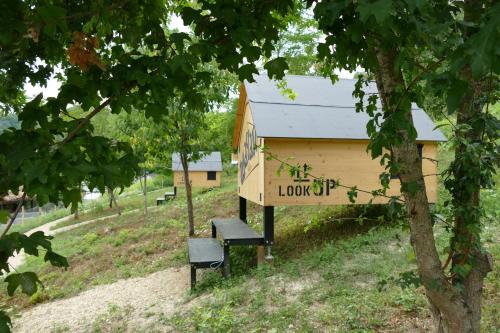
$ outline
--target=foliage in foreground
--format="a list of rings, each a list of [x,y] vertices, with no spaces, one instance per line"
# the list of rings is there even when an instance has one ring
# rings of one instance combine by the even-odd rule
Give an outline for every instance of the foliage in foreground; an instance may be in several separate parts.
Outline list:
[[[288,66],[285,57],[272,57],[280,31],[286,29],[286,17],[299,2],[293,0],[237,2],[203,1],[185,2],[141,1],[112,2],[88,1],[80,3],[34,1],[29,3],[11,0],[0,3],[2,57],[0,61],[0,101],[5,112],[17,111],[22,124],[20,129],[13,128],[0,134],[0,190],[5,191],[23,184],[31,196],[37,194],[39,201],[63,199],[65,204],[76,206],[80,198],[79,185],[84,181],[102,190],[124,186],[132,181],[137,163],[128,144],[93,135],[89,120],[109,105],[112,112],[142,110],[157,120],[163,113],[163,103],[175,95],[195,110],[203,101],[197,92],[199,87],[210,85],[211,77],[198,66],[216,60],[220,67],[251,81],[261,57],[266,59],[264,66],[271,78],[281,78]],[[377,80],[384,110],[375,112],[376,97],[371,98],[366,110],[373,118],[369,126],[372,143],[370,147],[374,156],[382,155],[384,149],[391,151],[395,157],[388,156],[390,171],[399,171],[412,229],[424,226],[413,237],[422,280],[435,310],[436,322],[466,330],[469,325],[477,331],[479,308],[473,306],[464,290],[482,290],[467,285],[477,273],[484,277],[486,270],[478,262],[484,259],[480,239],[479,188],[491,186],[491,178],[497,158],[495,147],[498,125],[481,107],[495,99],[496,86],[484,84],[487,77],[494,82],[498,73],[498,25],[500,5],[491,1],[471,2],[432,1],[426,2],[380,0],[352,2],[334,1],[302,1],[308,6],[314,5],[315,18],[320,28],[327,36],[317,49],[332,78],[334,66],[350,70],[362,65]],[[438,257],[432,232],[432,223],[423,189],[411,116],[411,103],[420,101],[423,95],[421,82],[432,94],[446,99],[450,112],[458,111],[456,137],[456,159],[450,170],[447,186],[453,197],[450,203],[454,211],[454,233],[450,241],[450,270],[445,272]],[[63,82],[57,97],[44,101],[41,95],[26,103],[20,97],[25,81],[42,85],[57,71]],[[184,23],[192,24],[196,37],[183,33],[167,31],[169,16],[181,13]],[[13,245],[2,237],[3,265],[11,254],[28,244],[23,242]],[[68,106],[79,102],[88,114],[76,117],[67,114]],[[433,287],[437,280],[442,288],[438,293]],[[461,297],[464,302],[446,302]],[[363,99],[362,88],[355,93]]]

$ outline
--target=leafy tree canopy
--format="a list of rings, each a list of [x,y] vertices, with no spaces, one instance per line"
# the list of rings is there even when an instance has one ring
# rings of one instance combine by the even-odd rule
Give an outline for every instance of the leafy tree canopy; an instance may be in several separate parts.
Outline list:
[[[326,39],[316,47],[324,68],[335,81],[334,67],[355,71],[359,65],[368,71],[369,77],[360,76],[355,94],[361,99],[358,109],[374,116],[369,125],[372,156],[382,156],[385,149],[400,155],[402,161],[383,155],[391,168],[412,176],[401,180],[407,200],[416,200],[422,180],[418,171],[412,174],[410,159],[417,156],[410,110],[411,102],[421,103],[426,90],[445,100],[450,113],[459,112],[478,97],[482,104],[494,100],[496,94],[482,94],[494,90],[500,68],[497,60],[500,53],[499,34],[500,4],[492,1],[473,2],[362,0],[350,3],[342,0],[213,1],[209,0],[169,2],[158,0],[103,1],[93,0],[79,2],[6,0],[0,3],[0,103],[7,112],[17,111],[22,128],[4,131],[0,136],[0,192],[23,184],[30,195],[37,195],[40,202],[62,199],[67,204],[76,205],[80,199],[79,185],[84,181],[102,190],[109,185],[126,185],[133,179],[136,162],[130,145],[92,134],[91,118],[107,107],[114,113],[144,110],[148,118],[159,119],[166,114],[165,103],[173,99],[190,112],[204,109],[202,91],[212,83],[212,74],[199,65],[215,61],[221,69],[235,73],[239,79],[252,81],[261,63],[271,78],[281,79],[296,57],[289,47],[281,53],[276,52],[276,43],[289,22],[286,18],[300,10],[303,3],[313,9],[315,20]],[[452,166],[453,181],[446,186],[460,199],[452,203],[456,211],[471,219],[459,243],[452,242],[461,257],[470,244],[466,235],[478,236],[480,229],[475,209],[459,196],[462,192],[469,196],[479,186],[491,186],[491,177],[496,159],[494,142],[498,136],[498,123],[486,112],[459,120],[464,124],[455,133],[466,141],[457,142],[460,158]],[[41,94],[27,103],[19,102],[24,83],[44,85],[58,68],[62,85],[56,98],[44,99]],[[364,80],[376,78],[382,95],[383,112],[378,112],[375,107],[378,97],[370,97],[362,104]],[[186,25],[191,25],[195,36],[166,29],[172,14],[180,14]],[[438,269],[425,280],[428,294],[433,295],[432,282],[433,276],[451,291],[443,273]],[[454,274],[464,277],[468,275],[467,260],[454,266]],[[84,113],[76,117],[68,113],[68,107],[80,104]],[[467,179],[470,188],[460,186],[465,170],[477,170]],[[481,139],[464,133],[484,133],[488,145],[481,149]],[[423,210],[423,225],[429,226],[428,209]],[[422,249],[434,255],[431,241]],[[417,222],[416,215],[411,207],[410,221]],[[454,304],[455,314],[464,309]],[[438,257],[431,268],[440,266]],[[419,268],[429,268],[422,261]],[[460,211],[461,203],[469,208]],[[456,291],[449,298],[456,298]]]

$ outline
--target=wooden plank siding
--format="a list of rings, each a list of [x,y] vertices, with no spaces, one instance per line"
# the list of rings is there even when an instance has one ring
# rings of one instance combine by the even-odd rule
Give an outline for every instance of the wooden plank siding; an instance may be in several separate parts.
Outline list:
[[[308,139],[277,139],[265,138],[267,150],[282,160],[287,160],[292,164],[307,165],[311,168],[309,173],[317,177],[322,177],[326,179],[339,180],[341,184],[348,186],[356,186],[361,189],[370,191],[381,188],[379,176],[383,169],[378,160],[372,160],[366,149],[368,140]],[[343,188],[327,189],[325,185],[322,195],[315,195],[310,186],[312,178],[308,178],[310,182],[297,182],[285,171],[277,175],[280,162],[273,160],[265,160],[264,185],[264,205],[278,206],[283,205],[327,205],[350,204],[347,194],[348,189]],[[423,159],[423,175],[430,175],[425,178],[429,202],[436,202],[437,196],[437,167],[435,163],[427,159]],[[437,160],[437,142],[423,142],[423,156]],[[399,195],[400,182],[396,179],[392,179],[388,195]],[[372,196],[368,194],[358,193],[357,204],[366,204]],[[374,200],[374,203],[387,203],[387,198],[379,197]]]
[[[217,187],[221,187],[221,180],[222,172],[218,171],[216,173],[216,180],[207,180],[207,171],[189,171],[189,176],[191,183],[193,187],[200,187],[204,188]],[[173,172],[173,184],[177,187],[184,186],[184,176],[182,171]]]
[[[264,179],[264,155],[260,149],[255,145],[264,146],[264,139],[257,138],[248,102],[245,106],[245,110],[242,115],[241,130],[239,137],[238,150],[238,195],[258,204],[262,205],[264,201],[263,193]]]

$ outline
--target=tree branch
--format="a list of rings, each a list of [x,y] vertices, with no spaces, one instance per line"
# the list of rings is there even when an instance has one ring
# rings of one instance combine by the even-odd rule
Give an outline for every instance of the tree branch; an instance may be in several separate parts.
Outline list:
[[[395,111],[398,109],[403,100],[403,98],[410,90],[413,86],[413,85],[417,83],[424,74],[435,68],[441,64],[446,58],[442,58],[436,62],[428,65],[425,69],[415,76],[405,89],[394,110]]]
[[[453,123],[442,110],[439,110],[439,111],[443,116],[449,123],[454,129],[456,132],[457,130],[457,129],[455,125]]]
[[[422,159],[425,159],[437,164],[439,161],[435,159],[428,157],[423,156]]]
[[[60,144],[65,144],[72,140],[87,123],[97,114],[110,104],[113,97],[116,97],[114,96],[109,97],[84,118],[80,122],[75,129],[72,130],[68,135]],[[121,93],[125,93],[129,91],[137,85],[137,81],[132,81],[125,85],[122,89]],[[158,72],[158,67],[147,74],[152,75]]]
[[[4,237],[7,233],[13,224],[16,218],[24,203],[24,202],[26,195],[26,191],[27,190],[23,189],[24,191],[22,196],[14,213],[11,217],[11,219],[6,226],[4,230],[0,236],[0,239]]]
[[[74,128],[62,142],[62,144],[65,144],[72,140],[79,132],[90,120],[93,117],[111,103],[111,98],[113,97],[109,97],[84,118],[80,121],[78,125]]]

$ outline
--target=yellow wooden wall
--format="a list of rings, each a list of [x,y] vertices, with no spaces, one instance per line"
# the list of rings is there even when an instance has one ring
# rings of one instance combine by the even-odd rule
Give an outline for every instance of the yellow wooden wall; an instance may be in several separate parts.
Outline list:
[[[193,187],[221,187],[221,180],[222,172],[216,172],[216,180],[207,180],[207,171],[190,171],[189,176],[191,183]],[[173,172],[173,180],[174,186],[184,186],[184,176],[182,170],[177,172]]]
[[[307,164],[311,167],[310,174],[327,179],[339,180],[342,185],[353,186],[370,191],[381,188],[379,176],[383,169],[378,160],[372,160],[366,149],[368,141],[364,140],[281,139],[274,139],[266,138],[266,149],[283,160],[294,158],[288,161],[292,164]],[[276,172],[281,162],[273,160],[264,160],[264,205],[278,206],[283,205],[321,205],[350,204],[347,194],[348,189],[338,188],[329,191],[325,189],[322,196],[316,196],[310,187],[311,182],[295,182],[286,170],[278,176]],[[437,197],[437,167],[435,163],[423,158],[423,175],[432,175],[425,178],[429,202],[435,202]],[[423,156],[437,160],[437,142],[424,142]],[[395,179],[390,182],[389,195],[399,194],[399,180]],[[359,193],[356,203],[360,204],[367,203],[372,195]],[[384,203],[388,199],[378,197],[373,203]],[[250,184],[247,188],[253,188]]]
[[[242,118],[241,131],[239,136],[238,153],[238,194],[243,197],[251,201],[262,205],[264,201],[263,190],[264,160],[264,156],[260,148],[255,146],[264,146],[264,139],[257,138],[248,102],[245,106]]]

